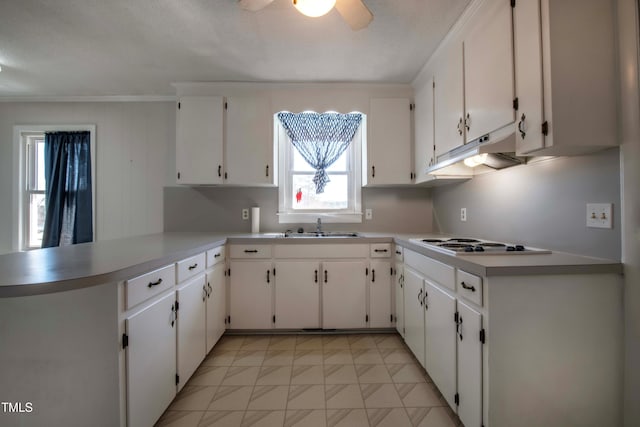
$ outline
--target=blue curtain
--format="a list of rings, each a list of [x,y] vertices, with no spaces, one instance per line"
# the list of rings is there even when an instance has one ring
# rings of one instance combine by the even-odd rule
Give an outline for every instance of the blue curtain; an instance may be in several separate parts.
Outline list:
[[[46,211],[42,248],[93,241],[92,196],[90,141],[90,132],[86,131],[78,132],[45,132],[45,189]]]
[[[316,186],[316,193],[323,193],[326,184],[330,181],[325,169],[329,167],[345,152],[354,136],[362,120],[361,114],[353,113],[348,114],[330,113],[297,113],[283,112],[277,114],[281,123],[295,147],[309,165],[316,170],[313,181]]]

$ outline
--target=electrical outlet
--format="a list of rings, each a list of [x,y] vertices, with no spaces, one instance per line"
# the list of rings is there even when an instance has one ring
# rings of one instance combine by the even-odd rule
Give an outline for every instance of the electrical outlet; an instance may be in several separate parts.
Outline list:
[[[243,209],[242,210],[242,219],[244,220],[248,220],[249,218],[249,209],[247,208]]]
[[[465,222],[467,221],[467,212],[466,208],[461,208],[460,211],[460,221]]]
[[[365,210],[365,219],[370,220],[372,219],[372,209],[369,208]]]
[[[587,227],[592,228],[603,228],[612,229],[612,210],[613,204],[609,203],[587,203],[587,216],[586,223]]]

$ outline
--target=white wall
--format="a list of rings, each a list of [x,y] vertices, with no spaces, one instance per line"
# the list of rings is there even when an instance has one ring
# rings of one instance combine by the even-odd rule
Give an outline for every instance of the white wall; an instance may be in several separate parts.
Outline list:
[[[14,156],[13,125],[80,124],[96,124],[96,170],[93,175],[96,180],[96,238],[102,240],[163,231],[163,187],[173,181],[175,142],[175,108],[173,102],[37,102],[15,103],[0,103],[0,201],[0,254],[13,251],[13,234],[18,225],[14,220],[12,202],[14,181],[12,164]]]

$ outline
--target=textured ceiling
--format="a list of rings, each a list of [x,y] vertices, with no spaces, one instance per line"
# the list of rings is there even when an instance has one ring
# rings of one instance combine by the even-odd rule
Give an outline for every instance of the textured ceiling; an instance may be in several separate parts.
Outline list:
[[[0,0],[0,96],[25,96],[174,95],[172,82],[203,81],[342,82],[382,82],[409,83],[414,77],[470,0],[363,0],[375,16],[368,28],[353,32],[335,10],[321,18],[308,18],[298,13],[288,0],[277,0],[259,12],[243,11],[235,0]]]

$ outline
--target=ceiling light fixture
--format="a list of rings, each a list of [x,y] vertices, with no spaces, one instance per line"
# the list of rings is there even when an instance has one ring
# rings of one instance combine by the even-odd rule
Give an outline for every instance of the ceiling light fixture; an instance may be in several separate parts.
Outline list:
[[[299,12],[307,16],[312,17],[319,17],[324,15],[328,13],[335,6],[336,0],[292,0],[293,4]]]

